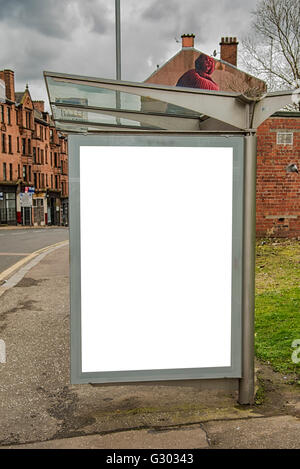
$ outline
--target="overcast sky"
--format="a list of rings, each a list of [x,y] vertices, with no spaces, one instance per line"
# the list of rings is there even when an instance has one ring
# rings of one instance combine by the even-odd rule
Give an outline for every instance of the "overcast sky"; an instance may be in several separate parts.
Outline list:
[[[9,68],[15,71],[16,91],[23,91],[27,82],[33,99],[47,99],[46,91],[42,74],[44,70],[110,78],[115,78],[115,45],[114,12],[115,0],[0,0],[0,69]],[[121,0],[122,56],[122,80],[143,81],[155,70],[157,64],[161,65],[181,48],[181,34],[195,33],[195,48],[211,55],[215,49],[219,52],[219,44],[221,36],[237,36],[239,40],[248,31],[251,20],[251,11],[255,8],[256,0]]]

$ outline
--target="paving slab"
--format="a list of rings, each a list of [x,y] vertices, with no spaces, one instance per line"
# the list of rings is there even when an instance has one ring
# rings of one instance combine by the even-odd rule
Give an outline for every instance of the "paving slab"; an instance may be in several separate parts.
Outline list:
[[[31,444],[3,447],[3,449],[96,449],[205,449],[209,448],[205,433],[198,425],[165,430],[149,430],[129,431],[104,435],[91,435],[87,436],[41,442]]]
[[[223,449],[300,449],[300,419],[293,416],[285,415],[273,417],[248,419],[233,421],[213,421],[203,424],[203,426],[207,432],[211,447]]]

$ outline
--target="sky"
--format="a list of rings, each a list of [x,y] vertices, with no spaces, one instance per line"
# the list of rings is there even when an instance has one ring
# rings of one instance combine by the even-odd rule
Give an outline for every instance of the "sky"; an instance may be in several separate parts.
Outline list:
[[[11,69],[15,71],[16,91],[23,91],[28,82],[32,99],[43,99],[47,101],[47,94],[42,73],[44,70],[115,79],[115,0],[0,0],[0,69]],[[219,54],[219,43],[222,36],[236,36],[239,40],[249,31],[251,20],[251,11],[255,8],[256,0],[121,0],[122,79],[130,81],[144,81],[152,72],[180,50],[181,46],[181,33],[195,33],[195,47],[209,55],[216,49]]]

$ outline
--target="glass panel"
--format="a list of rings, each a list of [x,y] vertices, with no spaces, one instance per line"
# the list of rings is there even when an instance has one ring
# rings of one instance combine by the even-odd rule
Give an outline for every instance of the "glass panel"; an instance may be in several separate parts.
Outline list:
[[[16,203],[15,204],[15,199],[8,199],[6,205],[9,210],[11,208],[15,209]]]
[[[12,222],[16,220],[16,215],[15,208],[11,208],[13,209],[7,209],[7,221],[8,221]]]
[[[142,122],[143,118],[143,114],[139,114],[134,117],[138,120],[126,119],[122,117],[117,117],[112,115],[104,114],[100,111],[89,111],[78,108],[59,107],[52,104],[53,117],[55,121],[71,121],[75,122],[79,124],[83,124],[87,123],[91,125],[94,124],[132,126],[143,126],[149,128],[158,128],[158,126],[146,124],[144,126]],[[112,114],[115,110],[111,110]]]
[[[47,77],[47,81],[51,100],[52,103],[63,103],[74,104],[84,106],[93,106],[107,108],[116,108],[116,107],[129,110],[140,110],[140,97],[126,93],[118,93],[114,91],[105,89],[93,84],[88,85],[83,83],[75,83],[71,81]],[[120,106],[117,106],[117,101],[120,97]]]
[[[134,94],[109,90],[101,87],[101,83],[91,82],[85,82],[81,79],[61,78],[46,77],[51,103],[55,103],[76,105],[84,107],[87,106],[98,107],[108,109],[116,109],[141,112],[147,114],[157,113],[166,115],[166,114],[191,117],[200,117],[203,115],[180,106],[172,105],[166,102],[139,96]],[[81,118],[80,112],[76,117]],[[74,119],[76,115],[74,112]]]

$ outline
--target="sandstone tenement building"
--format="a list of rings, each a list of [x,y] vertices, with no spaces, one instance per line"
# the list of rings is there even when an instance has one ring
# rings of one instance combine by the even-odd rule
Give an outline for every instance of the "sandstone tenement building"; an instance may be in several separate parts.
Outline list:
[[[2,70],[0,76],[6,95],[0,104],[0,224],[17,225],[55,225],[68,224],[68,146],[66,137],[57,131],[49,115],[44,108],[44,101],[33,101],[28,88],[21,92],[15,92],[14,72],[10,70]]]

